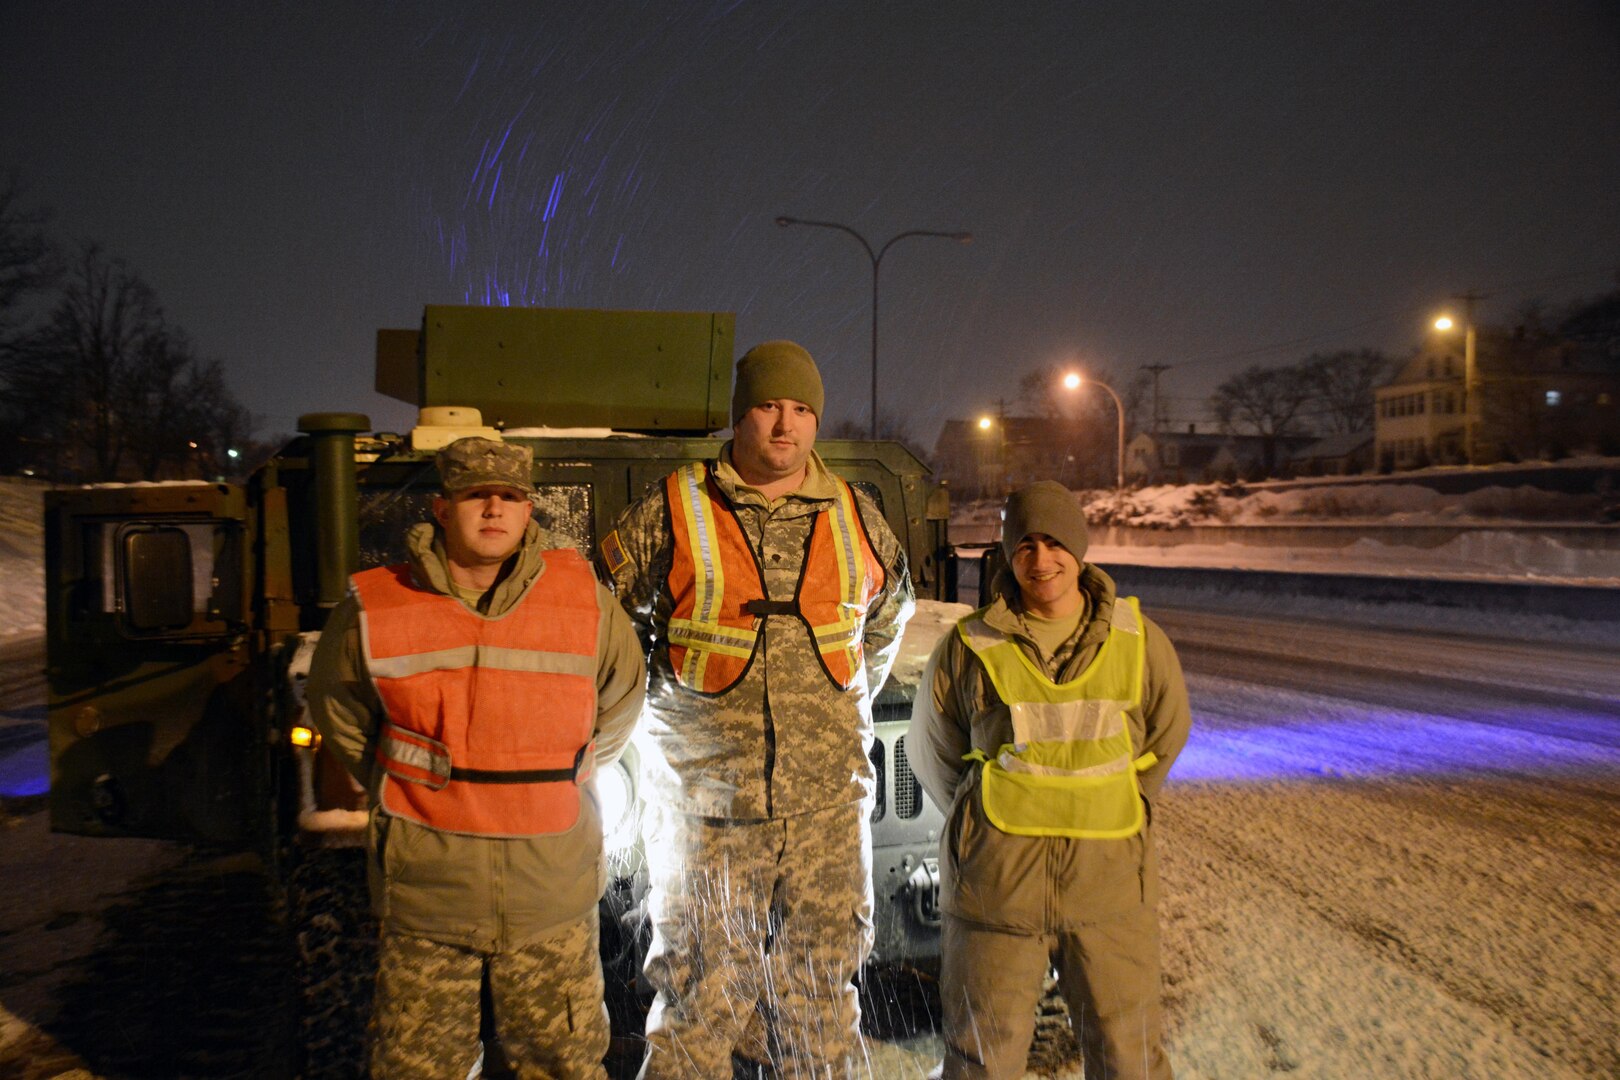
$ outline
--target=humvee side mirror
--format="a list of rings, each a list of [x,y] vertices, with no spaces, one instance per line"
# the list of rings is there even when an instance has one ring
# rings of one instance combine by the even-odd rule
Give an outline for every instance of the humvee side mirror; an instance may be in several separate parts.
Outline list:
[[[194,608],[191,543],[185,531],[174,528],[155,528],[128,533],[123,537],[124,590],[123,603],[125,618],[134,630],[148,631],[184,628],[192,622]]]

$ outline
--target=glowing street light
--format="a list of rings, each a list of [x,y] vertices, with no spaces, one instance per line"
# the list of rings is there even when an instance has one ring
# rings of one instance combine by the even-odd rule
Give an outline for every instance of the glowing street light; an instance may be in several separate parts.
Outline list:
[[[1125,453],[1125,419],[1122,401],[1114,389],[1099,380],[1091,379],[1090,383],[1105,390],[1115,402],[1118,422],[1117,427],[1116,491],[1123,490],[1123,464]],[[1077,372],[1069,372],[1062,378],[1062,386],[1071,391],[1077,391],[1088,381]]]
[[[963,244],[972,243],[972,232],[948,232],[929,230],[906,230],[892,237],[878,249],[874,250],[873,245],[858,231],[841,223],[778,216],[774,223],[784,228],[796,225],[834,229],[852,236],[860,243],[868,256],[872,269],[870,437],[877,440],[878,410],[877,382],[879,271],[882,258],[895,243],[909,237],[936,237],[954,240]]]

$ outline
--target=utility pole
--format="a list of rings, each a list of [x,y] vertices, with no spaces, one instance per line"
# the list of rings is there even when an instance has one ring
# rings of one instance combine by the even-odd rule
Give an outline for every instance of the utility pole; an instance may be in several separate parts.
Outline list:
[[[1152,391],[1153,395],[1151,432],[1156,435],[1162,432],[1164,420],[1161,405],[1159,382],[1159,375],[1173,365],[1159,364],[1141,365],[1141,369],[1150,372],[1152,376]]]
[[[1478,415],[1482,412],[1477,367],[1476,343],[1475,304],[1488,296],[1471,290],[1452,297],[1464,303],[1465,335],[1464,410],[1465,418],[1464,445],[1466,462],[1471,466],[1476,463],[1476,429]]]
[[[1009,492],[1008,470],[1008,444],[1006,422],[1006,399],[1001,397],[998,401],[998,418],[997,423],[1000,439],[999,496],[1004,499]]]

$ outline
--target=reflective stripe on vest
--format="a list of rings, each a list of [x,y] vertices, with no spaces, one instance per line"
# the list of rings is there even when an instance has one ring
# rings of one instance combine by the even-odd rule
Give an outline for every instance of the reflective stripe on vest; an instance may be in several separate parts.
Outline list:
[[[852,687],[863,670],[863,633],[868,605],[883,587],[884,571],[871,547],[851,486],[836,476],[837,494],[830,508],[817,514],[796,595],[792,601],[767,601],[760,566],[740,523],[714,484],[706,462],[680,467],[665,480],[665,493],[672,525],[674,552],[668,583],[673,602],[667,633],[671,667],[682,686],[710,696],[726,692],[744,676],[756,653],[762,617],[767,614],[795,615],[807,626],[825,673],[840,690]]]
[[[355,574],[351,582],[361,606],[360,628],[364,660],[387,715],[375,754],[384,772],[379,800],[387,812],[445,832],[490,836],[532,836],[566,831],[579,819],[579,789],[593,765],[599,611],[594,574],[577,551],[544,551],[545,567],[510,610],[497,617],[481,616],[456,599],[415,586],[405,564]]]
[[[1001,831],[1021,835],[1124,839],[1140,831],[1144,818],[1137,773],[1153,764],[1154,754],[1135,758],[1126,711],[1141,704],[1146,644],[1136,598],[1116,598],[1108,635],[1090,664],[1074,680],[1060,684],[1051,680],[1011,638],[987,625],[980,610],[957,624],[962,639],[981,660],[996,691],[1011,713],[1014,740],[1000,747],[993,758],[976,749],[967,757],[982,763],[981,797],[987,818]]]

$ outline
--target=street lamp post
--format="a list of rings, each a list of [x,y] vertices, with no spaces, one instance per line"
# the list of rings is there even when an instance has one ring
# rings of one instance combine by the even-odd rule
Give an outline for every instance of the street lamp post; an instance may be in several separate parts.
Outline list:
[[[1123,464],[1125,453],[1125,416],[1121,399],[1112,387],[1096,379],[1087,380],[1078,373],[1070,372],[1063,377],[1063,386],[1070,391],[1076,391],[1086,382],[1104,389],[1114,401],[1118,418],[1117,430],[1116,491],[1123,491]]]
[[[1000,446],[996,457],[997,495],[1005,494],[1001,490],[1005,485],[1003,478],[1005,474],[1005,431],[1004,424],[998,425],[989,415],[981,415],[977,421],[977,428],[982,432],[988,433],[993,429],[998,430],[1000,435]],[[983,475],[986,470],[980,469],[979,496],[984,497],[984,485]]]
[[[907,230],[894,236],[876,250],[864,236],[853,228],[839,223],[779,216],[774,220],[779,227],[806,226],[835,229],[854,237],[862,246],[869,258],[872,269],[871,347],[871,368],[870,433],[873,440],[878,438],[877,389],[879,271],[882,258],[895,243],[909,237],[935,237],[951,239],[964,244],[971,243],[973,238],[970,232],[949,232],[929,230]]]
[[[1476,329],[1474,314],[1475,302],[1487,298],[1482,294],[1470,291],[1454,297],[1464,302],[1464,448],[1466,464],[1474,466],[1476,457],[1475,442],[1476,414],[1479,405],[1477,384]],[[1435,328],[1442,331],[1450,330],[1454,324],[1448,316],[1442,316],[1435,321]]]

